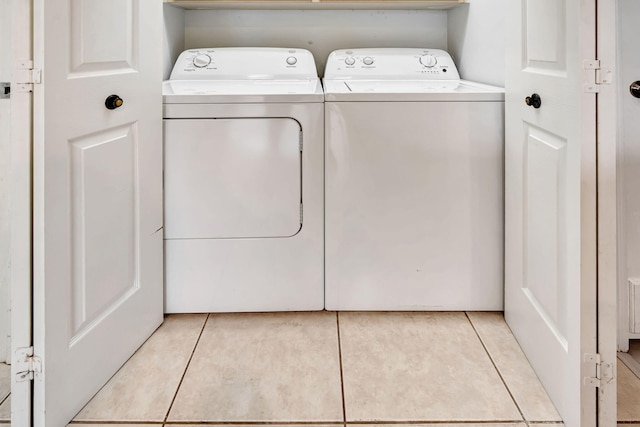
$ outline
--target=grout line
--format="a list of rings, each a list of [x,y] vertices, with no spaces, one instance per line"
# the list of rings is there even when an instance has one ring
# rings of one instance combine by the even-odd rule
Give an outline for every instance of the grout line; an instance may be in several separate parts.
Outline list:
[[[5,398],[0,400],[0,405],[4,404],[9,398],[11,394],[10,391]]]
[[[207,323],[211,315],[209,312],[201,328],[201,330],[196,341],[190,356],[184,370],[181,378],[168,409],[165,417],[164,418],[164,422],[167,422],[167,420],[177,396],[178,393],[183,382],[191,362],[194,355]]]
[[[340,312],[336,311],[336,325],[337,331],[339,360],[340,374],[341,393],[342,399],[343,422],[344,427],[346,427],[346,406],[345,402],[344,381],[343,369],[342,360],[341,339],[340,330],[339,313]]]
[[[498,374],[508,393],[514,403],[522,418],[525,422],[527,421],[520,406],[514,397],[502,374],[498,368],[486,345],[472,321],[467,312],[465,311],[465,315],[468,319],[469,323],[477,336],[481,344],[495,369]]]

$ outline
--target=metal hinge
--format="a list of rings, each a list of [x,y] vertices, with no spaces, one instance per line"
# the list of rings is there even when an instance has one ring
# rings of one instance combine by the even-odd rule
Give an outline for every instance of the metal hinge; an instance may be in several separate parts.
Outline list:
[[[585,353],[584,356],[583,361],[587,366],[590,371],[595,373],[595,375],[591,377],[584,377],[584,384],[599,388],[608,384],[613,384],[615,380],[614,371],[614,367],[612,363],[602,362],[600,354]]]
[[[21,382],[33,380],[35,375],[42,372],[42,360],[38,357],[34,356],[34,347],[27,347],[25,348],[20,348],[16,350],[16,360],[12,361],[17,365],[16,382]]]
[[[591,93],[596,93],[600,92],[600,85],[609,85],[613,83],[613,70],[609,68],[602,68],[600,60],[585,60],[583,63],[583,70],[594,70],[594,77],[593,82],[584,84],[584,92]]]
[[[299,136],[299,151],[302,152],[303,150],[303,136],[302,131],[300,131]]]
[[[14,79],[16,87],[12,90],[15,92],[33,92],[34,86],[36,84],[41,84],[42,78],[42,71],[33,67],[33,60],[24,60],[18,62],[15,71],[15,75]]]
[[[596,387],[601,387],[601,359],[599,354],[585,353],[583,358],[583,362],[588,368],[590,372],[594,372],[596,374],[593,376],[584,378],[584,385],[590,385]]]
[[[301,201],[300,206],[300,223],[302,226],[303,222],[303,205]]]

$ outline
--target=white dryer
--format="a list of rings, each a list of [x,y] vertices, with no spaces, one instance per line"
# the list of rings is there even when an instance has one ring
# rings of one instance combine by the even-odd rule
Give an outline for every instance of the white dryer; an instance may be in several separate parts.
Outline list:
[[[224,312],[318,310],[324,306],[323,260],[323,95],[312,54],[306,50],[270,48],[214,48],[187,50],[179,56],[169,80],[164,83],[164,125],[165,309],[166,313],[189,312]]]
[[[503,89],[460,80],[457,69],[447,51],[433,49],[353,49],[335,51],[328,58],[324,79],[325,97],[325,146],[326,268],[325,272],[326,308],[332,310],[501,310],[503,306],[503,185],[504,95]]]

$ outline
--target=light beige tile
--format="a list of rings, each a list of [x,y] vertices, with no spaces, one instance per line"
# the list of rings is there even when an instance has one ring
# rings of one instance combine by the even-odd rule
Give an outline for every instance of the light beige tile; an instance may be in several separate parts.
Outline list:
[[[353,424],[347,423],[347,427],[528,427],[525,422],[512,423],[506,422],[501,423],[422,423],[400,424]],[[555,427],[555,424],[545,424],[545,427]]]
[[[10,394],[11,388],[11,367],[4,363],[0,363],[0,402]]]
[[[640,422],[640,380],[622,363],[618,360],[617,367],[617,375],[618,379],[617,388],[617,401],[618,421],[631,421]]]
[[[346,415],[347,421],[517,421],[522,418],[464,313],[425,312],[419,313],[397,313],[340,313],[340,323]]]
[[[525,420],[532,421],[563,421],[547,394],[506,323],[502,313],[492,312],[469,312],[468,315],[477,332],[524,416]]]
[[[0,406],[0,421],[10,421],[11,415],[11,396],[8,396]]]
[[[206,318],[204,314],[168,315],[162,325],[85,407],[76,417],[74,421],[147,421],[163,421],[166,415]]]
[[[560,422],[559,423],[551,422],[546,422],[542,421],[544,422],[529,422],[528,425],[530,427],[564,427],[564,423]]]
[[[229,421],[314,421],[319,422],[342,421],[341,391],[336,320],[335,313],[323,312],[301,313],[225,314],[211,315],[169,416],[168,421],[220,422]]]
[[[265,426],[272,427],[342,427],[344,423],[340,422],[341,423],[323,424],[268,424]],[[214,424],[217,427],[263,427],[266,425],[254,424],[237,424]],[[206,426],[211,427],[212,424],[195,424],[192,423],[188,424],[166,424],[165,427],[202,427]],[[485,427],[483,426],[477,426],[480,427]]]

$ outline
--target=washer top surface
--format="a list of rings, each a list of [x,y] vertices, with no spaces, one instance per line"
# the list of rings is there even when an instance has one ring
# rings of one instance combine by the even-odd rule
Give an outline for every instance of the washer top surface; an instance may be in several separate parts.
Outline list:
[[[445,51],[437,49],[402,48],[381,48],[377,49],[343,49],[332,52],[327,61],[324,81],[325,101],[504,101],[504,92],[502,88],[461,80],[456,67],[450,55]]]
[[[230,103],[263,102],[323,102],[323,93],[313,57],[309,51],[301,49],[271,48],[212,48],[208,49],[190,49],[182,52],[175,64],[169,80],[163,82],[163,95],[165,103]]]

